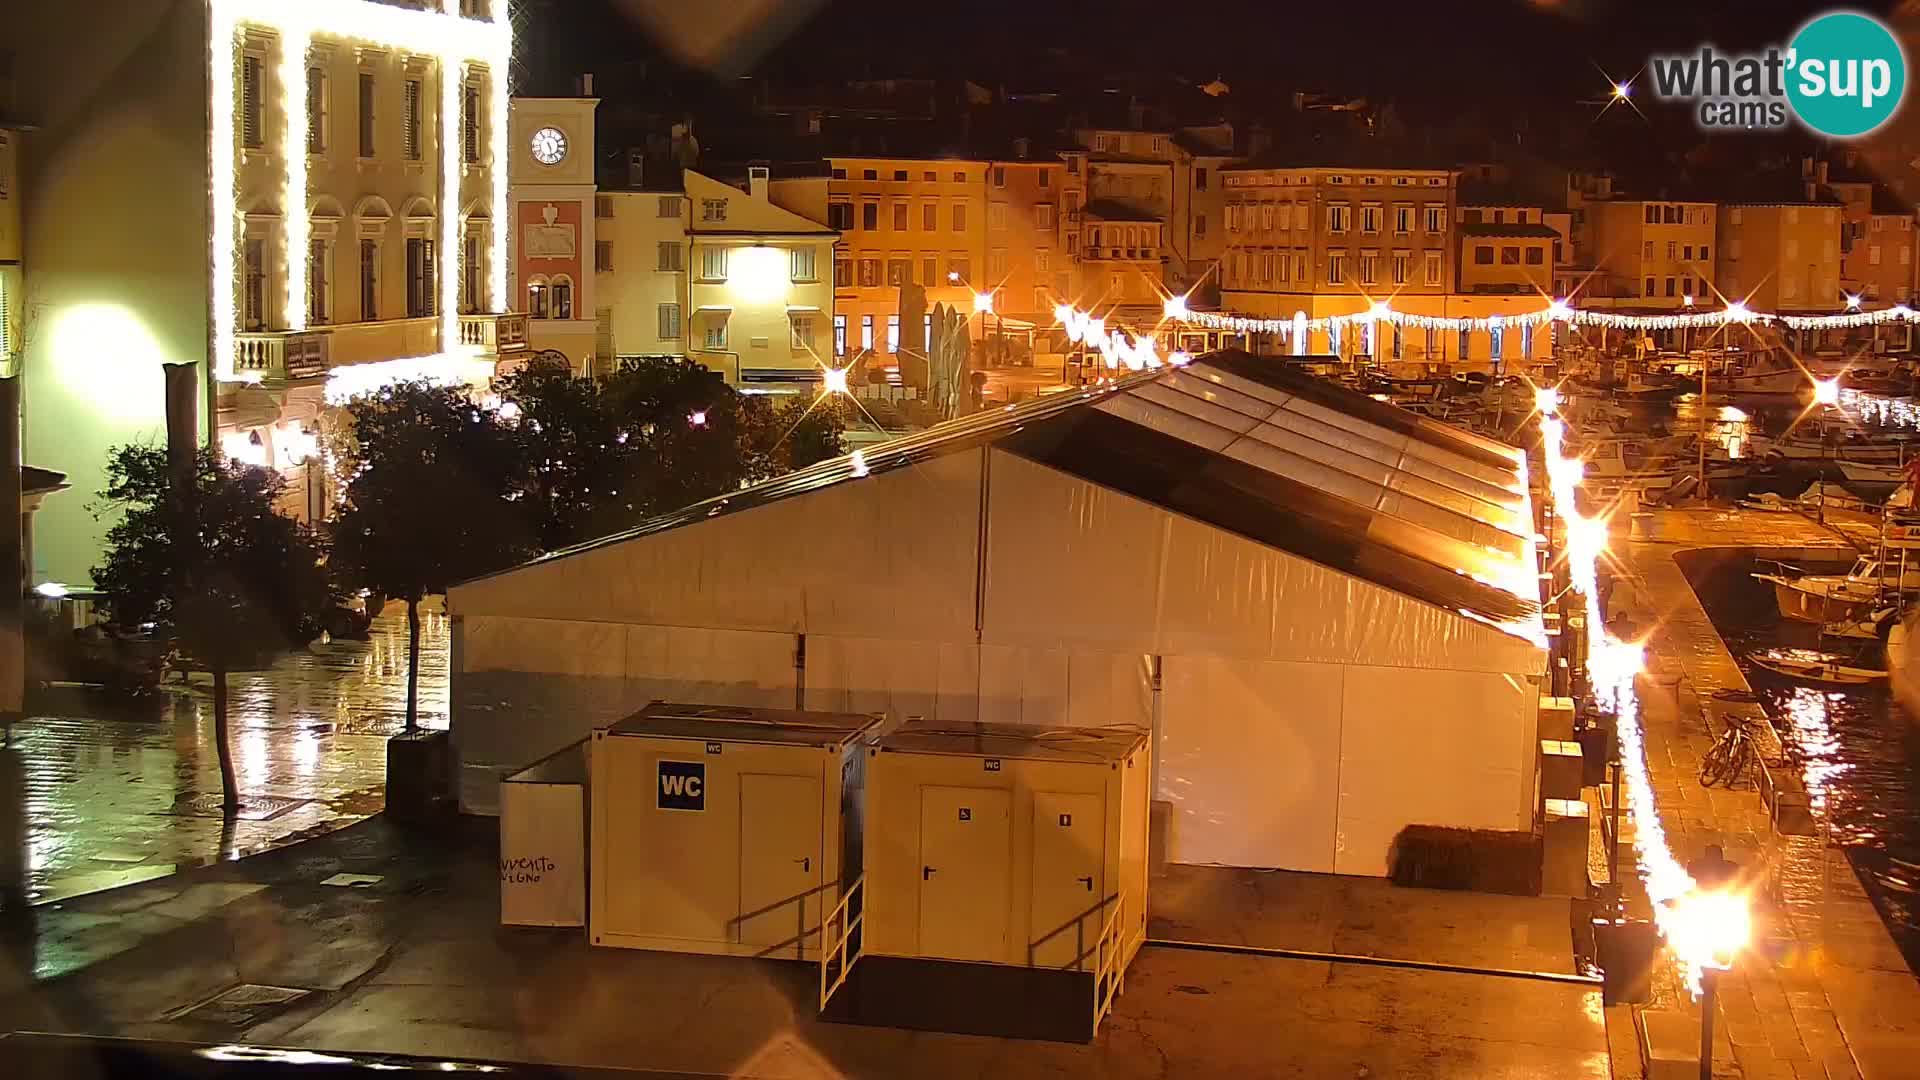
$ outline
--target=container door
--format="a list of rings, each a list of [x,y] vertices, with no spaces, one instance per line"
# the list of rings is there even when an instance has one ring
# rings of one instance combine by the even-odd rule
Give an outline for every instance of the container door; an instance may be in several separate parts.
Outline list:
[[[1103,870],[1105,865],[1103,798],[1097,794],[1036,793],[1034,797],[1031,908],[1029,962],[1032,966],[1090,970],[1094,965],[1094,949],[1108,910]]]
[[[925,786],[921,790],[921,854],[919,906],[919,953],[924,957],[997,962],[1006,961],[1010,872],[1010,792],[1000,789]]]
[[[802,956],[801,947],[815,948],[821,915],[822,835],[820,782],[815,777],[754,774],[740,776],[740,902],[737,941],[769,947],[769,955]]]

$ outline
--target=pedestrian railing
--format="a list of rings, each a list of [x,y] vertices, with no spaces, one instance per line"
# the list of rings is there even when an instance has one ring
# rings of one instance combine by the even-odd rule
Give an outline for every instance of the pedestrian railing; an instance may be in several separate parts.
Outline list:
[[[821,925],[822,941],[820,959],[820,981],[819,1008],[824,1011],[832,995],[846,982],[852,966],[859,956],[860,942],[858,935],[864,916],[860,900],[864,881],[864,875],[851,885]]]
[[[1097,1036],[1099,1026],[1111,1009],[1114,1000],[1124,981],[1125,958],[1123,944],[1125,899],[1123,895],[1116,902],[1113,909],[1104,922],[1095,946],[1097,960],[1093,985],[1094,999],[1093,1033]]]

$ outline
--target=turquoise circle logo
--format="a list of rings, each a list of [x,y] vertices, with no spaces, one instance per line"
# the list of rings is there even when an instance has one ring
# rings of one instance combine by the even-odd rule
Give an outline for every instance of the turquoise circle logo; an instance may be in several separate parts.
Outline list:
[[[1836,12],[1816,17],[1801,28],[1790,44],[1787,97],[1802,122],[1818,133],[1839,139],[1868,134],[1890,119],[1904,97],[1906,62],[1899,42],[1880,20],[1854,12]]]

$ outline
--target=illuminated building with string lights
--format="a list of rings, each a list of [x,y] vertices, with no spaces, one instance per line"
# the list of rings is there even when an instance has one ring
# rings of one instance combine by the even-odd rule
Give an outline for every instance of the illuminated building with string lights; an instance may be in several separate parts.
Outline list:
[[[306,519],[326,513],[326,483],[318,458],[331,403],[398,377],[483,382],[501,357],[525,347],[525,322],[507,288],[506,81],[513,43],[504,0],[200,0],[166,5],[116,0],[81,19],[55,5],[31,5],[12,22],[23,108],[41,124],[24,149],[27,371],[25,443],[29,456],[69,475],[78,490],[99,491],[110,447],[159,439],[164,429],[163,364],[199,364],[201,436],[233,457],[278,468],[291,480],[287,511]],[[108,526],[76,500],[44,510],[39,580],[86,582]]]
[[[1488,222],[1489,235],[1466,238],[1469,223],[1456,220],[1458,176],[1451,168],[1412,168],[1381,160],[1315,164],[1274,158],[1225,168],[1227,250],[1221,263],[1222,307],[1268,319],[1308,321],[1359,314],[1385,302],[1406,315],[1452,320],[1484,320],[1536,311],[1550,299],[1551,267],[1542,259],[1537,287],[1527,274],[1526,249],[1550,250],[1549,230],[1535,222]],[[1454,327],[1362,323],[1350,326],[1332,325],[1286,341],[1254,341],[1257,351],[1329,355],[1386,366],[1446,363],[1462,370],[1511,370],[1545,359],[1551,352],[1550,335],[1530,325]],[[1459,264],[1463,259],[1493,258],[1493,267]],[[1510,275],[1497,273],[1511,256]],[[1528,236],[1506,235],[1522,225]]]

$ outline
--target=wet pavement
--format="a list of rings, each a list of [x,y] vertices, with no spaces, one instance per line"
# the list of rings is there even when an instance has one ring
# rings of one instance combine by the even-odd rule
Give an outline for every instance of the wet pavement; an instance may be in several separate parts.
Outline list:
[[[223,826],[217,754],[212,742],[211,682],[204,674],[183,683],[171,675],[156,703],[131,704],[85,688],[55,688],[12,732],[12,748],[24,758],[29,899],[43,904],[264,850],[356,822],[383,809],[386,738],[404,729],[407,644],[405,607],[393,602],[375,620],[369,640],[316,643],[310,650],[284,656],[269,669],[229,676],[232,753],[245,808],[230,829]],[[422,726],[442,728],[447,724],[447,622],[438,600],[423,606],[419,713]]]

